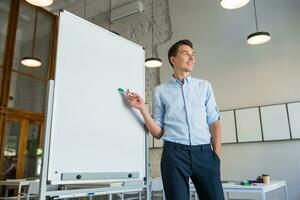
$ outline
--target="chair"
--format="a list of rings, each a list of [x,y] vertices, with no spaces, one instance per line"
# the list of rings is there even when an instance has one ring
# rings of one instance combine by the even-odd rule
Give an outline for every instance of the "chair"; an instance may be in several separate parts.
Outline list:
[[[37,181],[32,181],[34,182],[30,182],[29,185],[27,192],[28,193],[20,193],[16,196],[2,197],[0,197],[0,200],[8,200],[25,199],[26,197],[26,200],[30,200],[30,198],[37,198],[39,193],[39,182]]]
[[[108,199],[111,200],[115,199],[122,200],[142,200],[143,191],[133,191],[131,192],[122,192],[114,194],[112,194],[108,195]],[[142,181],[128,181],[130,182],[125,182],[120,185],[124,186],[141,186],[145,183]]]
[[[154,178],[156,179],[152,179],[150,183],[151,198],[149,199],[153,199],[153,197],[158,197],[164,200],[166,199],[165,196],[163,188],[162,179],[160,178]]]
[[[142,192],[141,191],[137,192],[129,192],[117,194],[114,195],[118,197],[118,199],[125,200],[141,200],[142,198]]]
[[[192,181],[190,181],[189,185],[190,183],[190,200],[199,200],[199,197],[198,197],[196,189]]]
[[[164,200],[166,200],[163,188],[163,186],[161,178],[157,178],[150,180],[150,200],[156,199],[158,198]],[[125,193],[121,193],[112,195],[109,195],[109,200],[116,199],[112,196],[117,197],[117,199],[126,200],[138,200],[145,199],[145,195],[147,195],[143,192],[127,192]],[[134,185],[134,182],[133,183]]]

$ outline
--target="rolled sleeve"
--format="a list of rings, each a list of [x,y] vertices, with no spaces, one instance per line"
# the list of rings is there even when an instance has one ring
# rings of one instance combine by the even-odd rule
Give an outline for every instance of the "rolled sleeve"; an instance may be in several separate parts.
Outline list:
[[[208,84],[206,96],[205,107],[206,105],[206,117],[208,125],[210,125],[214,122],[220,119],[220,115],[219,109],[216,103],[212,87],[210,83],[208,82],[207,82]]]
[[[152,112],[152,116],[155,122],[156,122],[162,129],[164,125],[163,120],[164,122],[164,116],[165,110],[164,105],[161,99],[160,93],[158,89],[159,88],[156,88],[153,95],[153,104],[152,108],[153,108]]]

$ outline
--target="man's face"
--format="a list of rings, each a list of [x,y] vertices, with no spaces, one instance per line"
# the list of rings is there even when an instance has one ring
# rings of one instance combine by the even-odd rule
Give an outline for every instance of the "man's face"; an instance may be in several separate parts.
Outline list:
[[[187,45],[180,45],[177,51],[177,52],[176,56],[172,56],[170,59],[174,67],[174,70],[178,70],[184,72],[192,72],[195,61],[195,58],[193,49]]]

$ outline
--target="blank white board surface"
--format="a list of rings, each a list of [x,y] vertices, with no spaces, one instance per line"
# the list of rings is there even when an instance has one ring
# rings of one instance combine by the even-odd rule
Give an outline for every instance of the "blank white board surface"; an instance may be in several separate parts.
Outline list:
[[[245,142],[262,141],[262,137],[260,121],[259,110],[258,108],[246,108],[248,109],[244,109],[236,110],[236,118],[237,128],[238,142]]]
[[[283,105],[276,105],[261,107],[261,114],[262,124],[264,139],[266,141],[275,140],[279,140],[290,139],[290,135],[289,128],[287,113],[285,104],[281,104]]]
[[[235,124],[234,111],[222,111],[221,114],[221,120],[220,120],[222,131],[222,143],[235,143],[237,142],[236,137],[236,129]]]
[[[65,11],[62,11],[59,18],[59,29],[53,105],[48,173],[48,179],[53,184],[62,184],[73,183],[72,176],[77,173],[82,174],[84,179],[74,181],[85,182],[95,182],[94,178],[101,182],[111,182],[127,180],[121,175],[138,172],[138,176],[134,180],[143,180],[146,174],[146,149],[145,140],[146,136],[142,119],[138,112],[129,105],[125,97],[117,91],[118,87],[130,88],[144,96],[144,51],[142,47]]]
[[[298,103],[291,103],[287,104],[288,108],[289,117],[291,130],[291,134],[293,139],[299,139],[300,137],[300,102],[296,102]]]

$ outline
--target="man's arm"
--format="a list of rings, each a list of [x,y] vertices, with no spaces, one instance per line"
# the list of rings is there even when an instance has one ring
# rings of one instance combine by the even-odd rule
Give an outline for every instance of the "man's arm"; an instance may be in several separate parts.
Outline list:
[[[221,152],[221,128],[220,121],[218,120],[214,122],[210,125],[210,130],[212,137],[212,142],[213,150],[220,158]]]
[[[141,109],[140,111],[144,119],[146,125],[149,131],[152,135],[154,137],[157,139],[160,139],[163,135],[163,130],[153,119],[147,109],[143,108],[145,109]]]
[[[219,111],[215,100],[213,90],[211,85],[208,81],[207,84],[208,84],[207,87],[206,101],[205,103],[206,107],[207,119],[207,123],[209,124],[210,132],[212,136],[212,140],[213,150],[220,158],[221,150],[221,127],[219,119],[220,117]]]
[[[154,138],[159,139],[163,136],[163,129],[154,121],[149,112],[146,108],[145,105],[143,98],[138,94],[136,93],[130,93],[129,90],[126,90],[126,96],[130,104],[135,108],[139,110],[144,119],[146,126]]]

